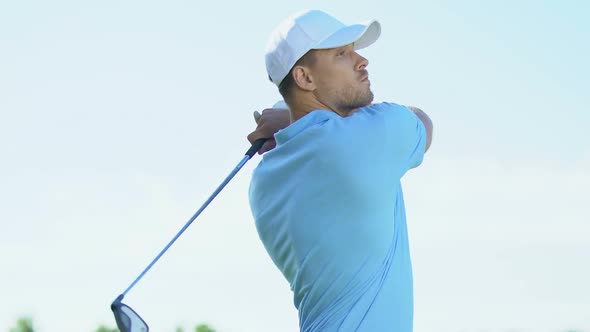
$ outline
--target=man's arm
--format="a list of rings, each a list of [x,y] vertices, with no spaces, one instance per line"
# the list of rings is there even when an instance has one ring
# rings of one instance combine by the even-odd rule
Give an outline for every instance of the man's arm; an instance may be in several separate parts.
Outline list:
[[[263,146],[259,152],[260,155],[275,148],[276,143],[274,139],[274,134],[281,129],[287,127],[290,123],[290,111],[286,108],[272,108],[263,110],[262,115],[255,111],[255,119],[257,123],[257,128],[247,136],[248,140],[252,143],[260,138],[267,138],[269,139]],[[429,149],[432,141],[433,129],[433,125],[431,120],[425,112],[418,108],[413,106],[406,106],[415,113],[418,118],[422,121],[426,129],[427,137],[425,152]]]
[[[433,125],[431,120],[425,112],[418,108],[413,106],[407,106],[407,108],[414,112],[419,119],[421,120],[425,127],[427,135],[427,139],[426,143],[425,152],[429,149],[430,146],[432,141],[433,129]]]

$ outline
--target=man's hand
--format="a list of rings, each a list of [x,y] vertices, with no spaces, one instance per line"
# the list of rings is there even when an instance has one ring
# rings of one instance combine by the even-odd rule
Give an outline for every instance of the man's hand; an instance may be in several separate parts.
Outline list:
[[[271,150],[277,145],[273,135],[280,130],[288,126],[291,122],[289,109],[280,108],[271,108],[263,110],[262,115],[257,111],[254,112],[254,117],[258,127],[251,133],[247,137],[247,138],[251,144],[258,139],[263,138],[269,138],[258,152],[258,154],[262,154]]]

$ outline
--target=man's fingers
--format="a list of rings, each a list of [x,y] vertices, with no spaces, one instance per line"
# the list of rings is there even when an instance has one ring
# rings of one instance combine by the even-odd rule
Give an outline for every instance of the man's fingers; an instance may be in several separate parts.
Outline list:
[[[267,140],[259,151],[258,154],[260,155],[273,149],[276,147],[276,142],[274,138],[273,139],[269,139]]]
[[[247,137],[248,140],[252,145],[257,139],[262,138],[259,132],[255,131],[253,132],[251,132]]]
[[[254,111],[253,115],[256,123],[258,123],[259,119],[260,119],[261,115],[258,111]]]

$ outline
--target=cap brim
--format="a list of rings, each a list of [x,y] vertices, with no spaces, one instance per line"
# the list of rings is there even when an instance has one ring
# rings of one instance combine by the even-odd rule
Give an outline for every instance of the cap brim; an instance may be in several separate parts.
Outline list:
[[[380,23],[376,19],[365,24],[356,24],[344,27],[317,44],[312,49],[326,49],[339,47],[353,43],[355,49],[361,49],[367,47],[375,42],[379,38],[381,31]]]

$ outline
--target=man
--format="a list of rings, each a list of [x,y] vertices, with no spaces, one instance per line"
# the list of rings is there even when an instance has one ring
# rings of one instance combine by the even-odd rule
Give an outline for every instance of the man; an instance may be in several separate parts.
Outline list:
[[[290,284],[299,314],[301,331],[413,331],[413,283],[404,205],[400,179],[409,169],[419,165],[432,140],[432,123],[424,112],[391,103],[371,104],[373,97],[367,70],[368,60],[356,53],[357,49],[368,46],[378,39],[381,25],[376,21],[363,25],[346,26],[326,13],[319,11],[308,11],[285,20],[272,34],[266,56],[266,65],[270,80],[277,85],[289,110],[265,111],[258,121],[258,128],[247,137],[252,142],[260,137],[273,138],[265,146],[262,160],[254,171],[250,187],[250,204],[260,238],[273,261]]]

